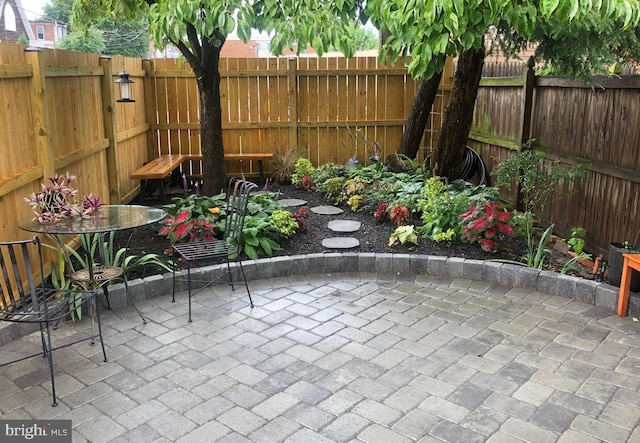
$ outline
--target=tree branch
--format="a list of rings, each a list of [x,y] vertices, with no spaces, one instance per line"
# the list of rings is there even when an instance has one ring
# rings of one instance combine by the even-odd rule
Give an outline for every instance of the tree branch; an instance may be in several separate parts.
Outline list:
[[[191,22],[186,24],[187,32],[187,37],[191,47],[192,48],[192,52],[196,59],[198,59],[201,64],[202,60],[202,50],[200,40],[199,40],[197,31]]]

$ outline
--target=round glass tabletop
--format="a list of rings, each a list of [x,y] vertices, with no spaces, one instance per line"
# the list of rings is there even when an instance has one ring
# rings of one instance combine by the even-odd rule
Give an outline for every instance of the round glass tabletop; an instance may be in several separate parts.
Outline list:
[[[52,234],[75,234],[96,233],[128,229],[150,224],[160,221],[165,217],[166,213],[164,210],[152,207],[135,205],[106,205],[99,208],[99,210],[88,218],[83,219],[79,218],[73,218],[61,220],[55,223],[43,224],[34,219],[30,219],[24,220],[19,223],[20,228],[27,231],[34,232]]]

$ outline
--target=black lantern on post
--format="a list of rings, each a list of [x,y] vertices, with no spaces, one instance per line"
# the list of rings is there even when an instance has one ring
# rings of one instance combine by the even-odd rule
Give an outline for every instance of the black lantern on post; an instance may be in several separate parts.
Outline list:
[[[119,79],[115,82],[120,85],[121,98],[116,101],[121,102],[136,102],[131,97],[131,93],[130,84],[135,82],[129,78],[129,74],[125,71],[124,71],[119,74]]]

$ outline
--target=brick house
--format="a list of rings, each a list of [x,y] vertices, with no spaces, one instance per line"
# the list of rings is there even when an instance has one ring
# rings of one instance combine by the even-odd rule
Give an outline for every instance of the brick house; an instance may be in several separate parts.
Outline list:
[[[68,29],[68,25],[57,21],[52,22],[32,21],[30,23],[34,36],[34,40],[30,41],[31,46],[46,48],[55,48],[56,42],[67,35]]]
[[[35,40],[33,32],[25,13],[21,0],[0,0],[0,43],[17,43],[19,38],[22,36],[26,37],[30,43]]]

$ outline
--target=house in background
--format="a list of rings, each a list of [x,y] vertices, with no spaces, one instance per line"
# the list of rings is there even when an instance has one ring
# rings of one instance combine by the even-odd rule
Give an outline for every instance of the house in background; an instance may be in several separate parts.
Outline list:
[[[33,32],[22,5],[21,0],[0,0],[0,43],[18,43],[19,38],[23,36],[28,40],[30,45],[35,39]]]
[[[68,31],[68,25],[57,21],[51,22],[35,21],[31,21],[30,24],[34,36],[34,40],[30,40],[30,46],[46,48],[56,48],[56,42],[67,35]]]

